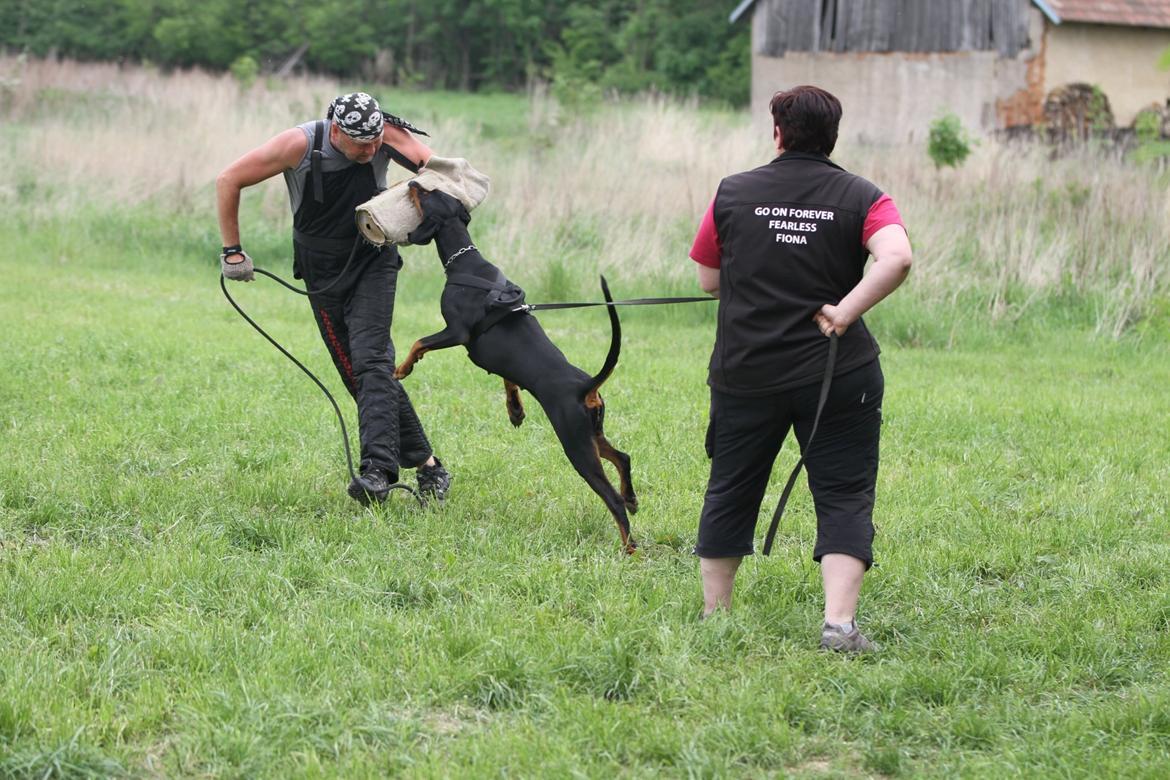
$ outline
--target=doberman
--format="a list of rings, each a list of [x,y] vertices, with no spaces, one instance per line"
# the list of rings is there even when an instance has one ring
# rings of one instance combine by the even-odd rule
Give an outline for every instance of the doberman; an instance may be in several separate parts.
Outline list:
[[[473,246],[467,227],[471,217],[461,202],[440,190],[428,191],[412,183],[408,194],[423,216],[422,224],[408,236],[412,244],[428,244],[433,238],[448,279],[441,295],[441,311],[447,327],[415,342],[394,375],[402,380],[428,351],[464,345],[473,363],[504,379],[506,407],[511,424],[519,427],[525,415],[519,390],[528,390],[542,406],[573,467],[604,502],[615,519],[624,549],[631,554],[637,545],[630,533],[628,514],[636,513],[638,502],[630,480],[630,457],[612,446],[603,433],[604,403],[598,391],[615,367],[620,353],[621,329],[615,306],[608,307],[612,333],[611,345],[601,371],[593,377],[571,364],[551,341],[535,317],[523,309],[523,292],[511,282]],[[612,485],[601,466],[602,457],[615,465],[620,481],[620,494]],[[606,301],[613,301],[603,276],[600,282]]]

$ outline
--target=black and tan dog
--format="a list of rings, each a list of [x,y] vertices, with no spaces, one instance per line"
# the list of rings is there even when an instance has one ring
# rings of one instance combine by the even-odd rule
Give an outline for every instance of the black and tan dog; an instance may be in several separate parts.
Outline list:
[[[607,306],[612,329],[612,343],[601,371],[593,377],[571,364],[547,336],[535,317],[522,309],[523,293],[474,247],[466,227],[471,217],[461,202],[441,191],[428,191],[411,183],[410,196],[424,218],[422,224],[408,236],[411,244],[425,244],[434,240],[447,277],[440,302],[446,328],[416,341],[394,375],[400,380],[410,374],[414,366],[428,351],[464,345],[473,363],[504,379],[506,406],[511,423],[518,427],[525,417],[519,390],[527,390],[539,401],[574,468],[605,503],[612,514],[627,553],[636,549],[627,514],[637,512],[637,499],[631,483],[629,455],[614,448],[603,434],[604,404],[598,390],[617,364],[622,333],[615,307]],[[620,494],[613,486],[602,468],[602,457],[615,465],[620,479]],[[603,277],[602,288],[607,301],[613,301]]]

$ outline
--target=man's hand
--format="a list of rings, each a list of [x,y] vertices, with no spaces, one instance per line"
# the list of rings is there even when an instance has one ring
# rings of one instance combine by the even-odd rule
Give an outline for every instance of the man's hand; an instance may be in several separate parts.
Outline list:
[[[853,321],[839,306],[827,304],[812,318],[824,336],[829,336],[835,331],[839,337],[844,334]]]
[[[254,267],[250,256],[244,253],[236,253],[228,255],[221,255],[221,271],[224,277],[231,280],[249,282],[254,280]]]

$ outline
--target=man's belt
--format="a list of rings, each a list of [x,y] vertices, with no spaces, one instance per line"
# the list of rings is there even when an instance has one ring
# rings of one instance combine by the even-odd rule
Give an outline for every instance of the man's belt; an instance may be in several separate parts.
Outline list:
[[[295,243],[311,251],[336,255],[349,253],[354,247],[357,236],[346,238],[330,238],[310,235],[294,229],[293,238]]]

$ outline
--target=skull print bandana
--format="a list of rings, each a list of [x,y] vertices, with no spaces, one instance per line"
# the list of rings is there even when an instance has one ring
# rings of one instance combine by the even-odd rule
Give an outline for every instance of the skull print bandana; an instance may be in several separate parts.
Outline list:
[[[371,141],[381,136],[384,124],[384,118],[377,101],[367,93],[357,92],[339,96],[333,100],[327,111],[327,119],[331,120],[345,133],[357,141],[362,142]]]

